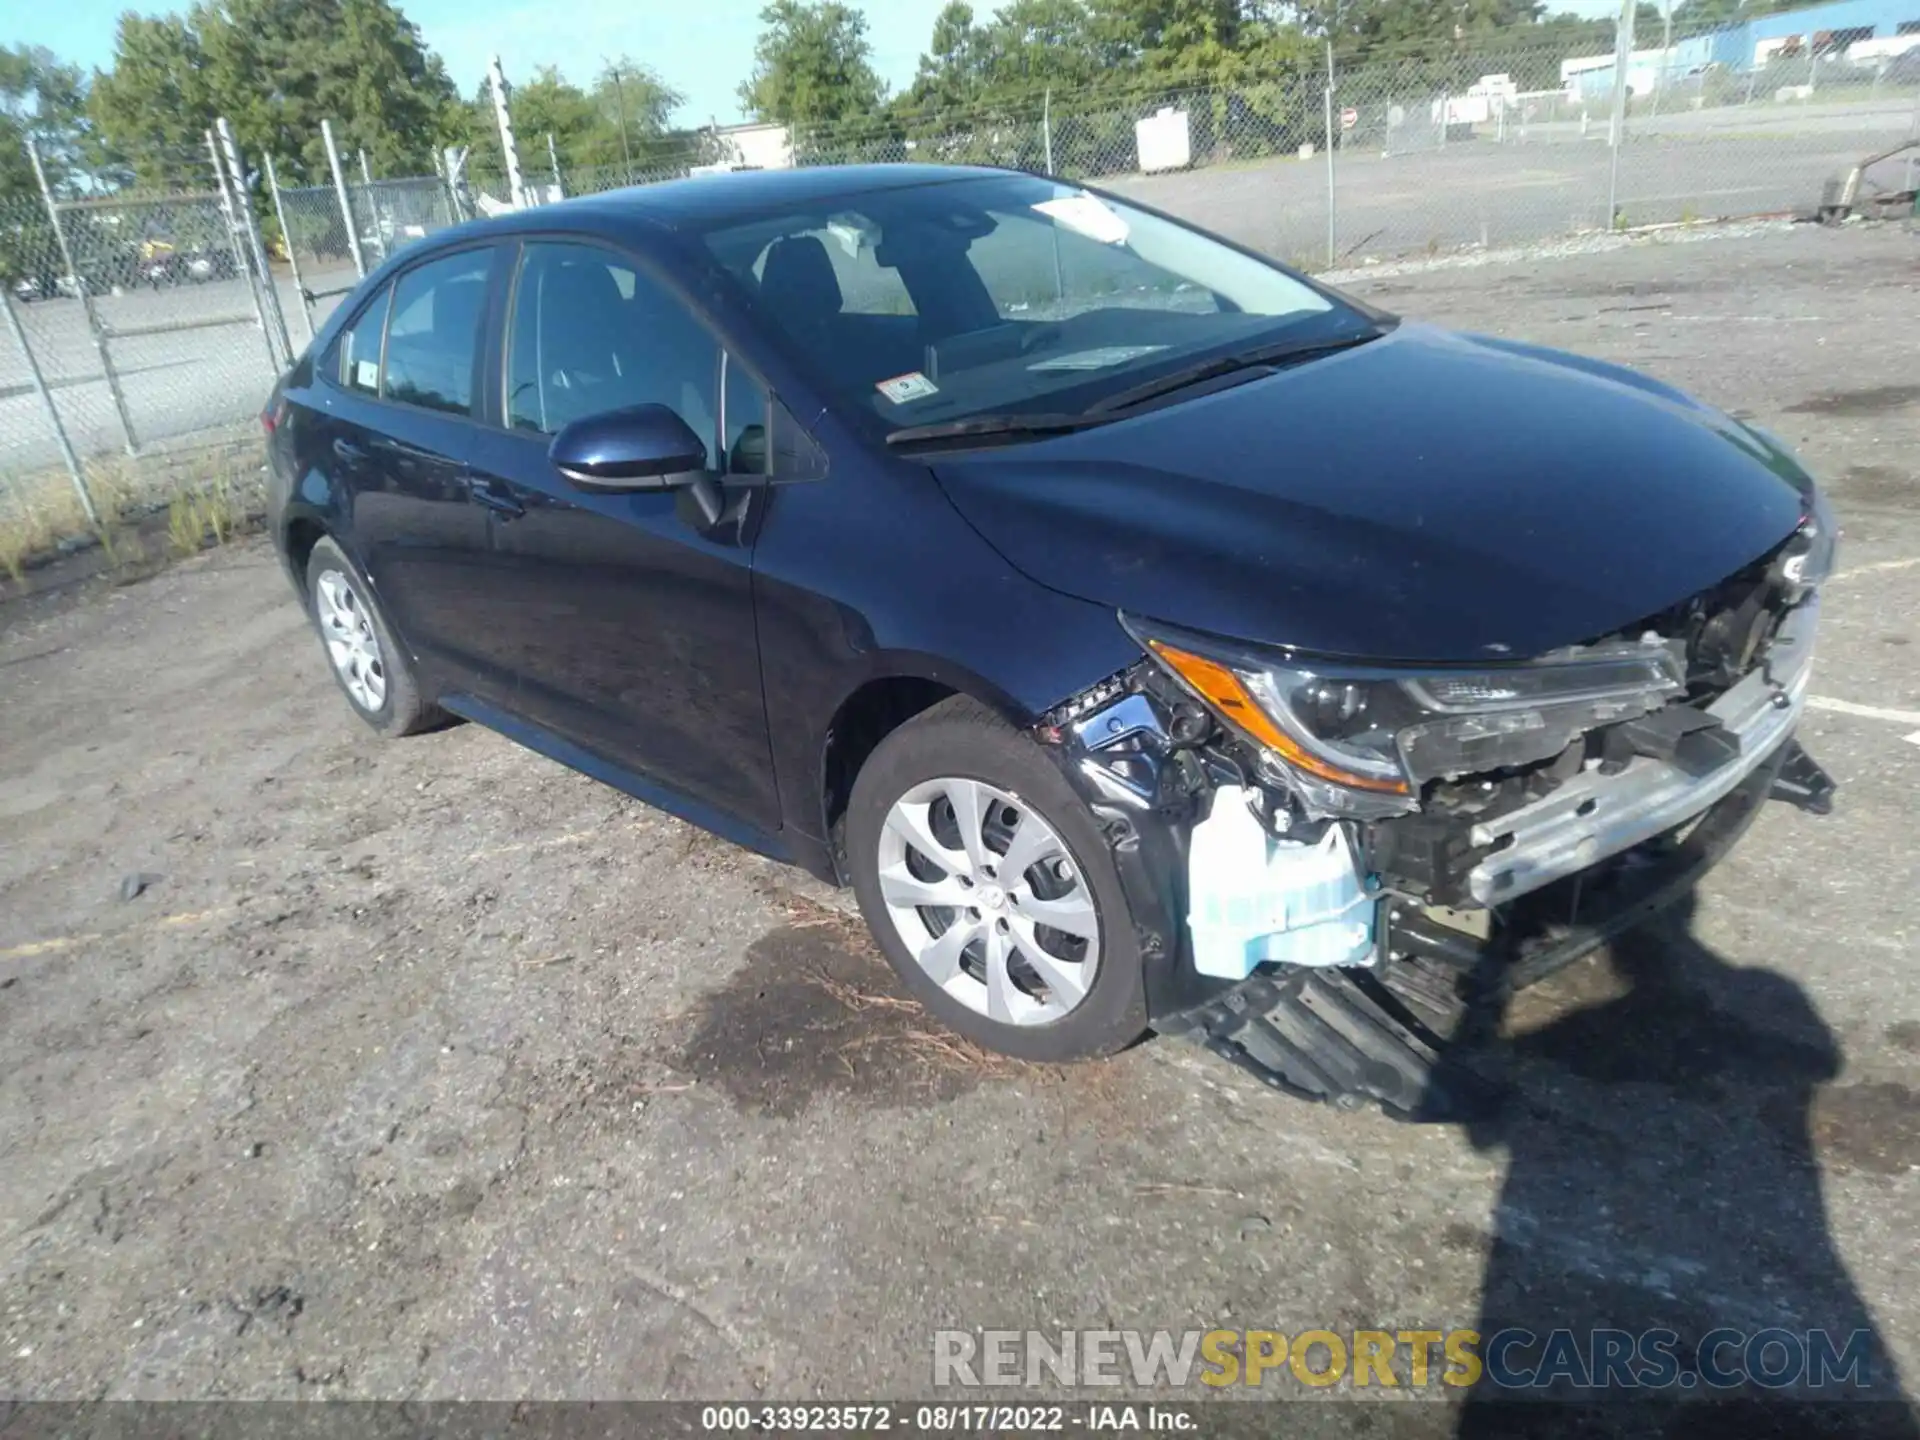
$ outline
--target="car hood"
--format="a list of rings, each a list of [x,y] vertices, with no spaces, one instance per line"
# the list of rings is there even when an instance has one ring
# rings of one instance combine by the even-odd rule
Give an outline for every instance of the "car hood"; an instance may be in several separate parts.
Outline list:
[[[1404,324],[1380,340],[1222,391],[1060,438],[939,458],[932,466],[956,508],[1007,560],[1044,586],[1132,613],[1222,635],[1336,656],[1442,663],[1529,656],[1610,633],[1684,600],[1767,553],[1800,523],[1813,485],[1794,460],[1764,436],[1662,384],[1612,365],[1514,343]]]

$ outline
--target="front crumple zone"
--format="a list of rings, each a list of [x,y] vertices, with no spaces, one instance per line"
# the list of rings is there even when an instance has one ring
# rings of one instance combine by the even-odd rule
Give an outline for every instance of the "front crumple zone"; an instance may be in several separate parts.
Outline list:
[[[1792,737],[1809,682],[1819,580],[1802,532],[1751,566],[1681,605],[1559,657],[1660,655],[1672,682],[1653,700],[1593,721],[1528,760],[1442,774],[1419,784],[1405,813],[1342,817],[1312,803],[1321,788],[1294,784],[1289,762],[1232,722],[1163,661],[1146,661],[1061,705],[1037,726],[1104,823],[1143,942],[1150,1016],[1157,1030],[1187,1034],[1281,1090],[1343,1104],[1372,1098],[1398,1114],[1439,1115],[1466,1098],[1435,1084],[1435,1068],[1456,1044],[1473,1008],[1547,976],[1681,899],[1734,844],[1767,798],[1782,798],[1816,814],[1830,809],[1833,783]]]

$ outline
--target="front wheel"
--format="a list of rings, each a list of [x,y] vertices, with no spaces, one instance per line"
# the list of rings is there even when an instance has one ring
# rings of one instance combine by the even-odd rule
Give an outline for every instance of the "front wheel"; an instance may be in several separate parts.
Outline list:
[[[854,887],[868,926],[908,990],[944,1023],[980,1045],[1021,1058],[1050,1062],[1107,1054],[1135,1041],[1146,1027],[1140,959],[1134,929],[1106,843],[1084,802],[1035,744],[972,700],[956,696],[902,726],[880,743],[856,779],[846,817],[847,849]]]

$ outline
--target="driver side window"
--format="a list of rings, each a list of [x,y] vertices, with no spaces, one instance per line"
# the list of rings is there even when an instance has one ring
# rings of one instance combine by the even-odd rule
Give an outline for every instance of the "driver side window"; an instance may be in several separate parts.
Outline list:
[[[525,246],[515,286],[508,340],[505,415],[512,430],[551,435],[575,419],[650,402],[671,407],[708,446],[708,468],[714,468],[719,352],[717,342],[677,297],[610,253],[589,245],[545,242]]]

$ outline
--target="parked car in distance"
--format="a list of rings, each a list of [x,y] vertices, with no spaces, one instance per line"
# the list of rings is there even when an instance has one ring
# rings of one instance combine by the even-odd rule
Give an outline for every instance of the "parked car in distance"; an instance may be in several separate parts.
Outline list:
[[[271,530],[352,709],[384,736],[466,717],[737,842],[851,888],[903,986],[952,1028],[991,1048],[1044,1061],[1111,1053],[1152,1029],[1189,1032],[1284,1090],[1414,1112],[1431,1102],[1449,1033],[1473,995],[1537,979],[1686,892],[1772,794],[1824,811],[1832,785],[1794,741],[1835,529],[1816,484],[1773,438],[1637,373],[1541,348],[1405,322],[1139,204],[1026,173],[898,165],[713,175],[543,207],[442,232],[393,256],[341,305],[269,400]]]

